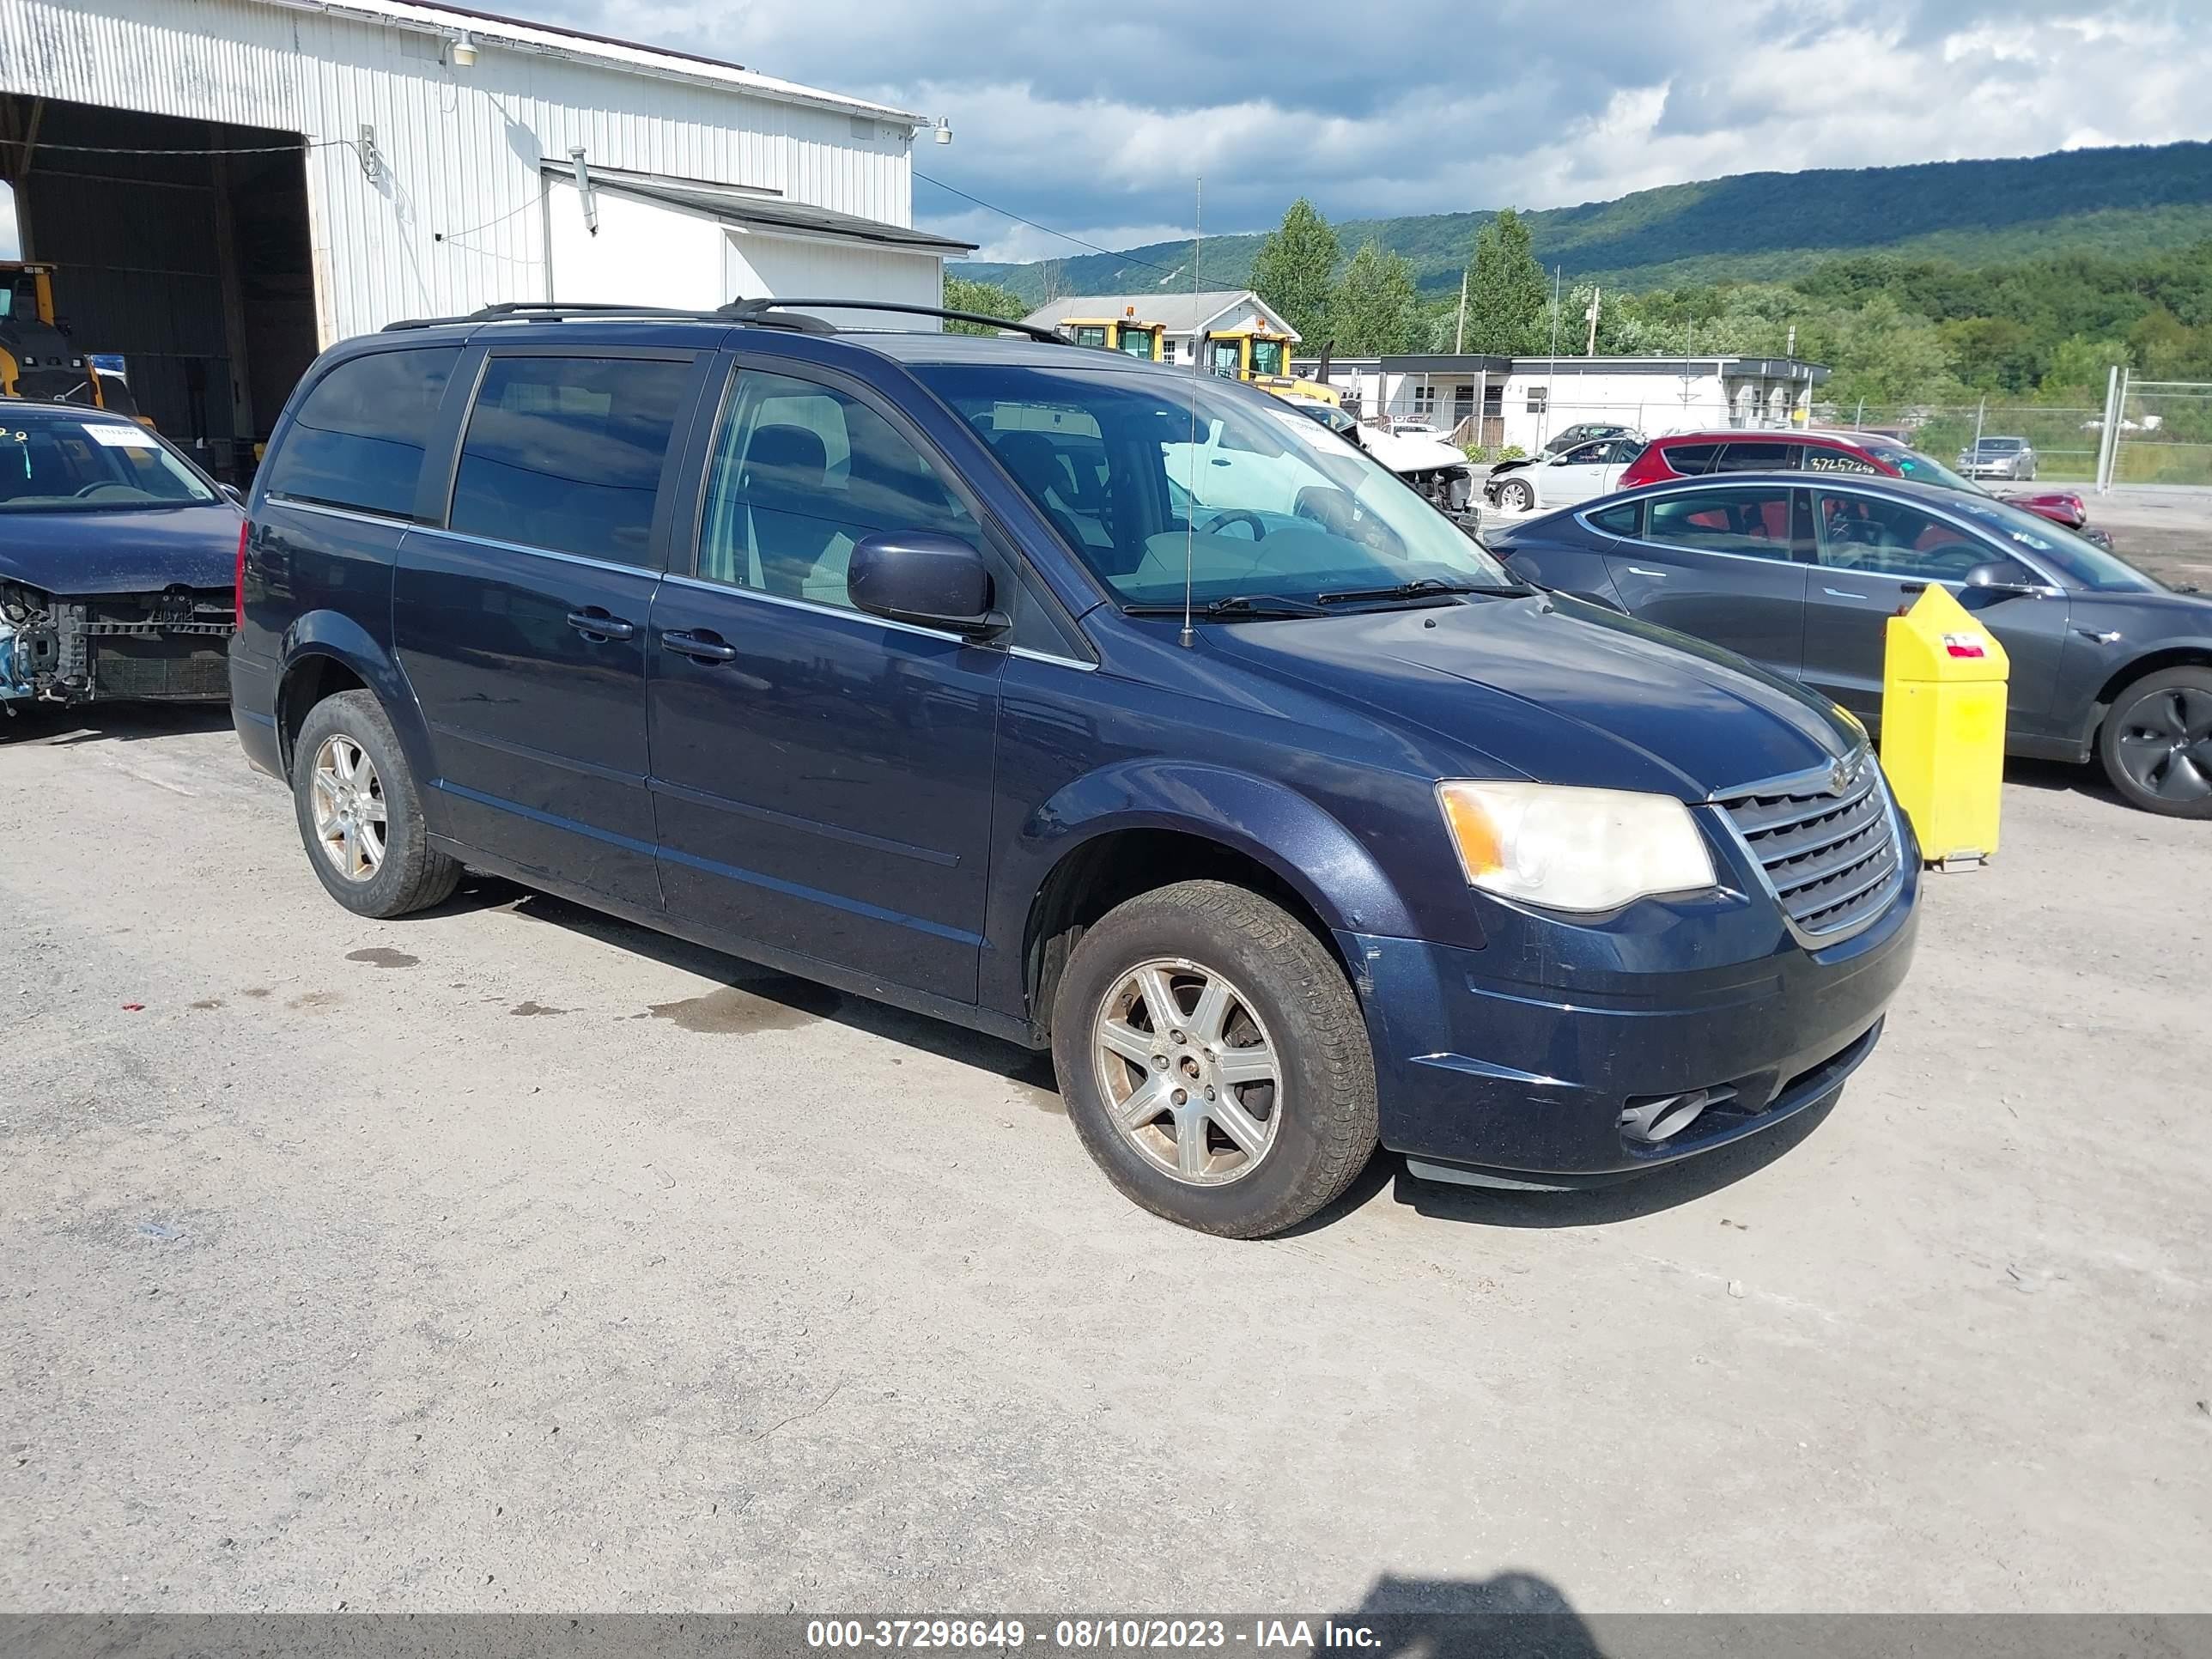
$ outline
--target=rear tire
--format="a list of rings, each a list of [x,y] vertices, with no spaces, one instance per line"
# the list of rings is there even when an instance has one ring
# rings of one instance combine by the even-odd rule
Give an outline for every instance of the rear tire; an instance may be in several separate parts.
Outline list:
[[[295,741],[292,770],[296,818],[311,866],[330,895],[356,915],[377,919],[392,919],[441,902],[454,890],[463,870],[459,862],[430,848],[417,788],[390,720],[373,693],[353,690],[328,697],[310,709]]]
[[[1357,999],[1339,963],[1310,931],[1279,906],[1244,889],[1216,881],[1184,881],[1119,905],[1082,936],[1060,979],[1053,1009],[1053,1055],[1063,1097],[1084,1145],[1115,1186],[1135,1203],[1179,1224],[1223,1237],[1255,1239],[1286,1230],[1323,1209],[1349,1185],[1373,1152],[1377,1135],[1376,1089],[1371,1051]]]
[[[2160,815],[2193,819],[2212,818],[2212,667],[2186,665],[2150,674],[2124,687],[2115,699],[2098,733],[2097,757],[2114,789],[2132,805]]]

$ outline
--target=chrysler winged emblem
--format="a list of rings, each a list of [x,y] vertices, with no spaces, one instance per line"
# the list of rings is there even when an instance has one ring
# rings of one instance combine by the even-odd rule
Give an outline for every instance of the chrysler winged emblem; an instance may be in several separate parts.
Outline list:
[[[1833,763],[1829,775],[1830,792],[1838,795],[1845,793],[1855,781],[1858,771],[1858,763],[1854,757],[1839,757]]]

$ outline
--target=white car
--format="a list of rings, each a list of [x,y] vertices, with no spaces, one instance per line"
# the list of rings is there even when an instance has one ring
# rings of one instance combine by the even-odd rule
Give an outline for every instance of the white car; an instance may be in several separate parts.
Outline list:
[[[1581,444],[1557,454],[1504,464],[1493,470],[1482,488],[1486,499],[1502,510],[1510,512],[1547,510],[1570,505],[1607,493],[1615,488],[1620,475],[1645,447],[1642,441],[1629,438],[1612,438]]]
[[[1468,505],[1473,485],[1473,471],[1463,451],[1443,438],[1413,430],[1401,423],[1395,432],[1363,425],[1340,408],[1308,398],[1283,399],[1301,415],[1324,426],[1346,441],[1357,445],[1446,512],[1457,513]]]

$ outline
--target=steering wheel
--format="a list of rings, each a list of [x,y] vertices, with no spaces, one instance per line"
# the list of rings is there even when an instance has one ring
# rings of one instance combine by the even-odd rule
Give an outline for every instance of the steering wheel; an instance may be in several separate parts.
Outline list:
[[[1929,550],[1923,556],[1940,572],[1939,579],[1962,580],[1969,571],[1986,560],[1986,555],[1971,544],[1950,542]]]
[[[1214,534],[1227,524],[1242,521],[1251,526],[1254,541],[1263,539],[1267,532],[1266,526],[1255,513],[1242,509],[1231,509],[1218,513],[1200,527],[1201,533]]]

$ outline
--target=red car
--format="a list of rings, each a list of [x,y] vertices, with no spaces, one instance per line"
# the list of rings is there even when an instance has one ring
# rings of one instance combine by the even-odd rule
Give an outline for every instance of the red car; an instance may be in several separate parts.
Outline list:
[[[2110,536],[2087,528],[2082,497],[2067,489],[1993,493],[1933,459],[1887,435],[1849,431],[1752,431],[1730,429],[1678,434],[1655,438],[1621,475],[1615,487],[1620,489],[1712,472],[1801,471],[1896,477],[1977,494],[1992,494],[2109,548]]]

